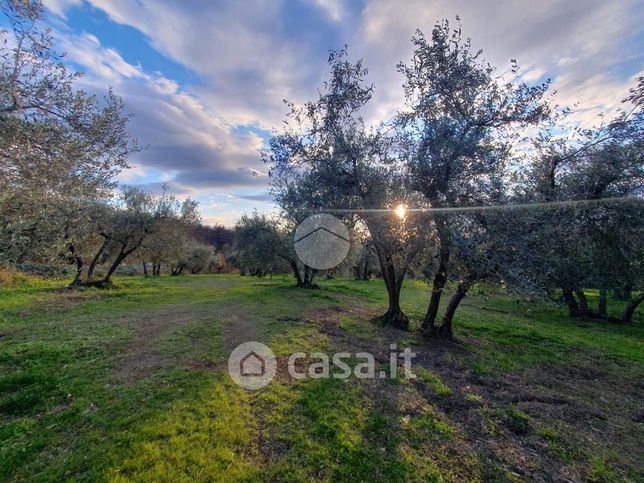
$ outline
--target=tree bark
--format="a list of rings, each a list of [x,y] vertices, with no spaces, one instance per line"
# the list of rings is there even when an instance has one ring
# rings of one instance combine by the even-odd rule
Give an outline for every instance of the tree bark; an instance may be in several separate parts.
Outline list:
[[[148,277],[148,274],[147,265],[145,261],[142,262],[143,273],[145,277]]]
[[[603,318],[607,318],[607,290],[604,288],[600,288],[599,292],[598,315]]]
[[[303,288],[312,289],[318,288],[318,286],[312,282],[316,273],[316,269],[313,268],[306,265],[304,265],[304,275],[302,283],[300,286]]]
[[[302,287],[303,285],[302,277],[298,266],[296,260],[292,259],[288,259],[289,265],[290,265],[294,275],[296,279],[296,286],[298,287]]]
[[[626,307],[623,311],[621,319],[623,323],[632,323],[632,317],[636,309],[643,300],[644,302],[644,292],[641,292],[639,296],[632,299],[630,303]]]
[[[403,312],[400,306],[400,295],[402,284],[406,275],[408,266],[402,268],[396,269],[396,265],[392,255],[386,246],[385,246],[375,237],[373,244],[377,257],[383,279],[387,290],[388,298],[388,310],[380,319],[383,324],[390,325],[403,330],[407,330],[409,326],[409,319]],[[367,226],[372,234],[377,232],[367,220]]]
[[[422,325],[422,330],[430,335],[436,335],[436,318],[438,311],[442,294],[447,280],[447,269],[450,253],[449,249],[446,247],[441,247],[439,258],[439,265],[433,281],[432,292],[426,315]]]
[[[184,267],[184,264],[180,263],[177,266],[173,267],[171,267],[171,275],[173,276],[177,276],[181,275],[182,272]]]
[[[438,330],[438,335],[443,338],[452,339],[453,337],[453,329],[452,324],[454,315],[460,303],[467,294],[471,283],[468,279],[460,283],[459,283],[456,291],[449,301],[444,317],[443,317],[441,325]]]
[[[393,262],[388,255],[382,255],[381,267],[388,295],[388,309],[381,319],[383,323],[400,329],[407,330],[409,326],[409,319],[403,312],[400,306],[400,293],[404,276],[397,277]]]
[[[131,254],[139,248],[143,242],[144,238],[140,238],[135,245],[128,249],[125,249],[127,245],[123,244],[120,251],[115,260],[111,266],[102,282],[102,283],[107,285],[111,283],[111,277],[120,264]]]
[[[569,289],[563,288],[562,291],[564,302],[568,305],[570,317],[579,317],[581,314],[580,310],[579,305],[575,299],[573,291]]]
[[[362,275],[362,280],[367,282],[370,278],[369,261],[369,256],[365,257],[364,265]]]
[[[74,245],[70,244],[68,248],[71,254],[73,260],[76,265],[76,269],[75,276],[74,280],[71,282],[70,287],[76,286],[80,284],[81,280],[83,265],[83,261],[81,257],[77,253],[75,249]]]
[[[109,239],[105,238],[103,243],[93,258],[88,268],[86,279],[87,283],[92,283],[95,269],[101,257],[105,250]]]
[[[389,325],[406,331],[409,327],[409,319],[403,312],[400,306],[400,291],[392,291],[389,296],[388,310],[382,317],[382,321]]]
[[[125,246],[122,246],[121,250],[112,264],[109,269],[107,273],[102,281],[103,284],[111,284],[111,277],[118,267],[127,256]]]
[[[586,317],[590,316],[591,312],[589,308],[587,299],[583,290],[584,289],[576,289],[575,292],[579,301],[579,305],[580,315]]]

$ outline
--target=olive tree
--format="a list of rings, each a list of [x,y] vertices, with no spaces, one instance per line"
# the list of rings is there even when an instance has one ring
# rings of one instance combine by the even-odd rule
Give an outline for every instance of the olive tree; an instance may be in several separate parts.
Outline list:
[[[254,211],[251,215],[242,215],[235,225],[235,237],[233,246],[235,262],[242,273],[248,273],[255,276],[264,276],[275,271],[281,261],[279,253],[282,241],[275,222],[263,214]]]
[[[346,50],[332,51],[329,57],[330,79],[325,82],[318,98],[300,107],[292,105],[283,130],[272,138],[264,159],[269,165],[278,202],[289,199],[294,192],[303,209],[310,213],[325,211],[340,215],[355,212],[369,229],[388,293],[389,307],[382,321],[400,327],[407,327],[409,321],[400,308],[400,291],[410,263],[422,245],[421,239],[412,237],[400,238],[400,225],[391,210],[408,197],[401,161],[395,155],[395,140],[386,128],[368,128],[360,115],[372,97],[373,86],[366,83],[367,70],[360,61],[353,63],[348,60]],[[413,226],[421,231],[422,224],[410,219],[408,230]]]
[[[176,233],[187,229],[198,220],[197,204],[189,199],[181,202],[166,193],[160,196],[155,196],[133,187],[127,187],[122,190],[119,199],[114,203],[101,203],[94,206],[92,212],[93,225],[85,238],[84,251],[77,251],[79,267],[74,284],[81,284],[82,262],[88,262],[84,284],[93,284],[96,270],[99,265],[106,265],[105,275],[98,283],[102,285],[110,285],[112,276],[121,264],[133,254],[142,248],[148,239],[166,233]],[[166,246],[174,241],[171,237],[164,237]]]
[[[432,208],[439,208],[493,204],[499,202],[504,192],[505,166],[512,153],[513,142],[517,140],[517,129],[540,123],[548,117],[549,110],[543,99],[549,83],[531,87],[514,80],[505,81],[495,76],[495,68],[483,60],[480,51],[473,50],[470,40],[463,37],[459,26],[454,30],[446,19],[434,26],[429,40],[419,30],[412,40],[415,50],[409,63],[398,65],[405,78],[404,87],[407,108],[398,115],[398,127],[405,139],[411,188],[421,193]],[[462,240],[466,233],[459,233],[459,228],[471,226],[476,218],[465,224],[459,223],[459,217],[442,214],[434,216],[434,221],[439,257],[433,279],[432,293],[423,325],[426,334],[451,336],[451,330],[440,331],[435,324],[439,306],[451,267],[453,235]],[[456,306],[466,288],[462,285],[449,306]],[[513,61],[513,73],[518,69]]]
[[[596,129],[584,131],[582,139],[553,141],[547,134],[536,141],[536,151],[521,186],[520,199],[531,203],[552,202],[566,203],[563,207],[531,212],[516,220],[516,227],[531,227],[518,230],[531,248],[520,262],[531,267],[534,276],[545,288],[559,289],[572,317],[595,317],[610,319],[607,309],[609,289],[616,288],[619,293],[642,287],[642,260],[644,253],[642,242],[644,231],[643,202],[644,170],[642,160],[644,131],[642,94],[644,90],[641,78],[639,84],[625,101],[624,110],[604,126]],[[583,288],[595,287],[599,289],[599,303],[596,311],[589,304]],[[620,319],[629,322],[634,311],[643,298],[641,294],[630,302]]]
[[[123,102],[109,90],[102,101],[76,88],[74,84],[81,74],[69,71],[62,61],[63,57],[54,50],[51,32],[41,27],[42,6],[39,1],[2,0],[2,9],[8,20],[10,30],[0,32],[0,176],[0,251],[3,263],[18,263],[30,259],[51,259],[66,251],[65,257],[76,264],[74,233],[83,233],[72,225],[85,225],[92,221],[85,217],[91,210],[84,209],[89,203],[107,198],[115,184],[114,176],[127,165],[127,156],[138,148],[128,135],[126,129],[128,117],[123,114]]]

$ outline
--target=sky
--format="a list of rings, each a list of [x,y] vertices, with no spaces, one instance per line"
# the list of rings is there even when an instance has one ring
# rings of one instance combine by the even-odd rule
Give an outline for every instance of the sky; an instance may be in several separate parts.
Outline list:
[[[601,123],[601,114],[611,115],[644,68],[644,2],[633,0],[297,0],[45,0],[47,23],[52,27],[58,50],[65,52],[68,65],[86,74],[79,84],[84,90],[101,95],[109,85],[125,100],[127,112],[133,114],[129,130],[147,148],[133,156],[130,169],[120,174],[120,181],[157,193],[165,183],[172,194],[199,200],[204,223],[232,225],[243,212],[275,210],[269,194],[268,174],[259,153],[273,131],[279,129],[287,110],[283,99],[300,103],[315,97],[327,73],[327,51],[348,45],[351,59],[363,58],[376,92],[366,119],[372,122],[388,119],[402,104],[402,78],[395,65],[411,57],[411,37],[417,28],[428,34],[436,21],[460,17],[464,34],[472,39],[473,46],[484,50],[484,57],[502,73],[509,68],[511,58],[518,61],[523,82],[534,83],[551,78],[559,105],[575,106],[575,120],[588,127]]]

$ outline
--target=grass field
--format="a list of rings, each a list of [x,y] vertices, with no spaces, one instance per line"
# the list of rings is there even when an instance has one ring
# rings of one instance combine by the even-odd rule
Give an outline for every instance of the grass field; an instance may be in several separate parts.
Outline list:
[[[105,480],[120,481],[325,481],[578,480],[601,481],[643,480],[644,320],[640,313],[631,327],[567,319],[564,310],[554,306],[521,304],[511,297],[489,290],[466,299],[456,316],[456,342],[426,342],[416,332],[400,332],[375,325],[371,320],[385,309],[385,294],[382,282],[322,281],[320,290],[297,290],[290,279],[203,275],[186,277],[120,278],[113,289],[63,290],[64,281],[30,280],[0,291],[0,480],[17,481]],[[250,339],[268,343],[281,361],[293,352],[367,351],[386,359],[390,342],[419,353],[413,366],[417,379],[291,379],[282,370],[268,387],[251,393],[235,385],[226,372],[229,350]],[[426,284],[410,281],[403,293],[403,309],[416,320],[421,319],[429,296]]]

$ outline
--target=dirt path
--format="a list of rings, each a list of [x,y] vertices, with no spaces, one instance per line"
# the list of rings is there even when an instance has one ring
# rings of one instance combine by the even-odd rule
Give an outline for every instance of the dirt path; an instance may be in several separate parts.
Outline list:
[[[210,304],[175,304],[150,312],[133,312],[115,320],[114,323],[122,323],[132,328],[134,336],[130,343],[116,360],[112,376],[115,383],[129,385],[142,380],[161,370],[184,365],[213,365],[210,356],[204,361],[191,346],[206,342],[195,340],[182,351],[170,350],[162,342],[170,337],[176,337],[186,330],[202,330],[206,332],[219,332],[225,358],[239,344],[249,341],[263,341],[265,337],[265,330],[262,323],[248,311],[247,307],[240,304],[218,302]]]
[[[206,306],[192,304],[167,306],[152,312],[135,312],[114,321],[114,323],[122,323],[131,327],[135,335],[129,345],[121,354],[115,364],[112,377],[116,383],[128,385],[135,383],[163,369],[181,364],[185,359],[186,354],[169,352],[159,345],[159,341],[173,332],[197,323],[209,323],[212,319],[212,313]]]
[[[222,331],[224,347],[227,355],[236,347],[240,344],[251,341],[261,342],[265,341],[266,335],[265,325],[253,314],[248,311],[247,307],[240,305],[226,305],[226,315],[219,318],[222,323]]]

